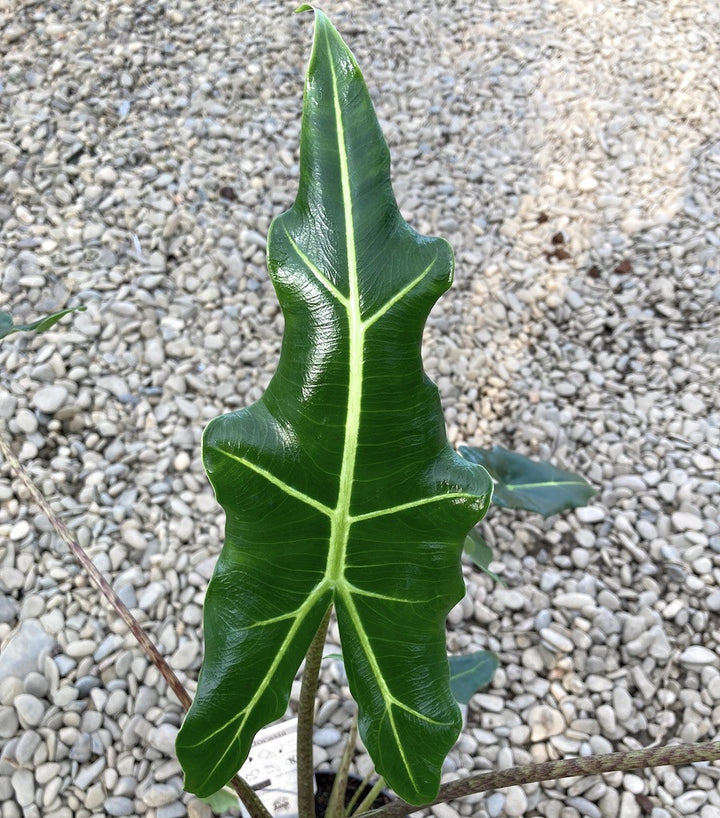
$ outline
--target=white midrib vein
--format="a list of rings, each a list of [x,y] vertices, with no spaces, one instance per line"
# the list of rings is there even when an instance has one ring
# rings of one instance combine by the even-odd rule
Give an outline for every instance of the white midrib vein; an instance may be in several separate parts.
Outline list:
[[[349,341],[349,364],[348,397],[344,443],[337,504],[331,519],[331,543],[326,576],[343,598],[349,615],[354,622],[358,638],[385,703],[387,717],[409,779],[416,784],[398,732],[392,710],[392,704],[400,704],[388,688],[362,624],[344,576],[345,557],[350,530],[350,510],[354,480],[362,403],[365,327],[362,320],[355,240],[355,228],[344,129],[335,68],[331,60],[333,91],[345,228],[349,294],[347,306]]]
[[[361,411],[364,356],[364,330],[361,311],[356,250],[355,228],[344,129],[335,68],[331,60],[330,65],[333,87],[333,99],[335,115],[346,240],[346,253],[348,276],[348,297],[347,301],[349,361],[348,394],[343,451],[337,502],[331,517],[331,545],[326,575],[329,580],[336,583],[342,578],[349,531],[350,507],[354,480]]]

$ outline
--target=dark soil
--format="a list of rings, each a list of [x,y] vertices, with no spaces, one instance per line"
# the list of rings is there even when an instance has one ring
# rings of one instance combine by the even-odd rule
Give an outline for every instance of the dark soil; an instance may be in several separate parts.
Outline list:
[[[316,785],[315,806],[316,818],[322,818],[325,814],[336,773],[329,771],[315,772]],[[348,781],[345,800],[345,806],[350,800],[362,783],[362,778],[350,775]],[[378,808],[391,802],[392,798],[386,792],[381,792],[372,804],[372,808]],[[358,803],[370,792],[371,786],[366,784]]]

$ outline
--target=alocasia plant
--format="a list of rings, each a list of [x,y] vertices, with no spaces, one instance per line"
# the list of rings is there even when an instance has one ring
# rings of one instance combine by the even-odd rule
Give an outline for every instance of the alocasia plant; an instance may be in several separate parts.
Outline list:
[[[444,628],[447,612],[463,595],[460,557],[466,532],[486,513],[493,485],[485,469],[458,456],[447,443],[438,392],[422,369],[421,340],[425,320],[434,302],[451,285],[453,254],[445,240],[420,236],[402,219],[391,188],[389,152],[356,60],[324,14],[316,9],[314,43],[305,86],[298,195],[291,209],[274,220],[268,236],[268,266],[286,321],[279,366],[263,397],[255,405],[212,420],[203,434],[203,460],[218,499],[227,513],[226,539],[207,592],[204,615],[205,654],[195,699],[178,735],[176,748],[188,789],[204,797],[220,789],[244,762],[256,731],[284,714],[295,674],[329,607],[335,605],[350,689],[358,704],[360,733],[378,771],[399,795],[417,805],[431,800],[438,791],[442,761],[458,736],[462,721],[450,687]]]

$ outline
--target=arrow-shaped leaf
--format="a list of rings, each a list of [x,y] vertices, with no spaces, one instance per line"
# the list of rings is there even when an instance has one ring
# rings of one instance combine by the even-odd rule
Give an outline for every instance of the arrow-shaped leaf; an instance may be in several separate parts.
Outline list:
[[[588,482],[576,474],[562,470],[545,461],[534,461],[524,456],[497,446],[489,450],[475,447],[460,446],[460,453],[467,460],[484,466],[495,481],[493,500],[500,507],[519,509],[535,512],[548,516],[566,509],[583,506],[597,492]]]
[[[284,714],[294,676],[329,606],[335,604],[350,688],[359,705],[359,730],[379,773],[404,798],[414,803],[430,801],[438,791],[442,761],[459,734],[461,718],[450,689],[444,634],[445,615],[463,594],[459,557],[466,532],[486,512],[492,485],[485,470],[458,457],[447,443],[438,392],[423,372],[420,351],[423,327],[430,308],[451,283],[454,262],[447,242],[419,235],[402,220],[391,189],[389,153],[356,61],[326,17],[316,10],[314,44],[305,87],[299,189],[294,206],[272,223],[268,238],[268,266],[286,321],[279,366],[264,396],[253,406],[212,420],[203,436],[203,461],[226,515],[226,540],[207,592],[204,615],[205,655],[195,699],[177,738],[177,750],[188,790],[207,796],[218,789],[241,767],[257,729]]]

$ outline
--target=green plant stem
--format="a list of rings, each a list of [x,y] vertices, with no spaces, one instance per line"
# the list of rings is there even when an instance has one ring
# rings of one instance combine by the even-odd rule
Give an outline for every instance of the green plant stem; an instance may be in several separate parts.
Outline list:
[[[58,536],[63,540],[89,577],[91,581],[123,620],[144,652],[155,665],[177,698],[184,710],[188,710],[192,702],[191,698],[182,683],[127,607],[117,595],[65,524],[52,510],[48,502],[36,486],[24,467],[15,456],[4,437],[0,433],[0,452],[8,464],[20,479],[33,499],[48,519]],[[252,818],[271,818],[270,814],[249,784],[237,775],[229,783],[248,810]]]
[[[435,800],[422,806],[408,804],[403,801],[396,801],[378,809],[363,813],[361,818],[400,818],[420,809],[473,794],[512,786],[584,775],[595,775],[617,771],[628,771],[663,766],[678,766],[700,762],[720,760],[720,741],[694,745],[670,745],[587,757],[564,759],[485,773],[454,781],[442,785]]]
[[[313,761],[313,730],[315,707],[315,699],[324,646],[332,608],[330,607],[320,625],[306,655],[298,707],[297,754],[297,772],[298,812],[299,818],[315,818],[315,805],[313,787],[314,766]]]
[[[336,774],[324,818],[343,818],[345,814],[344,805],[347,791],[349,768],[355,752],[357,733],[357,714],[353,718],[350,730]]]
[[[371,771],[366,774],[359,786],[354,793],[346,806],[345,811],[346,818],[349,818],[356,810],[356,806],[362,793],[369,784],[369,783],[375,772],[373,768]]]
[[[357,808],[355,812],[356,815],[364,814],[362,813],[370,807],[371,807],[376,798],[380,795],[385,786],[385,782],[383,777],[380,777],[376,782]]]

